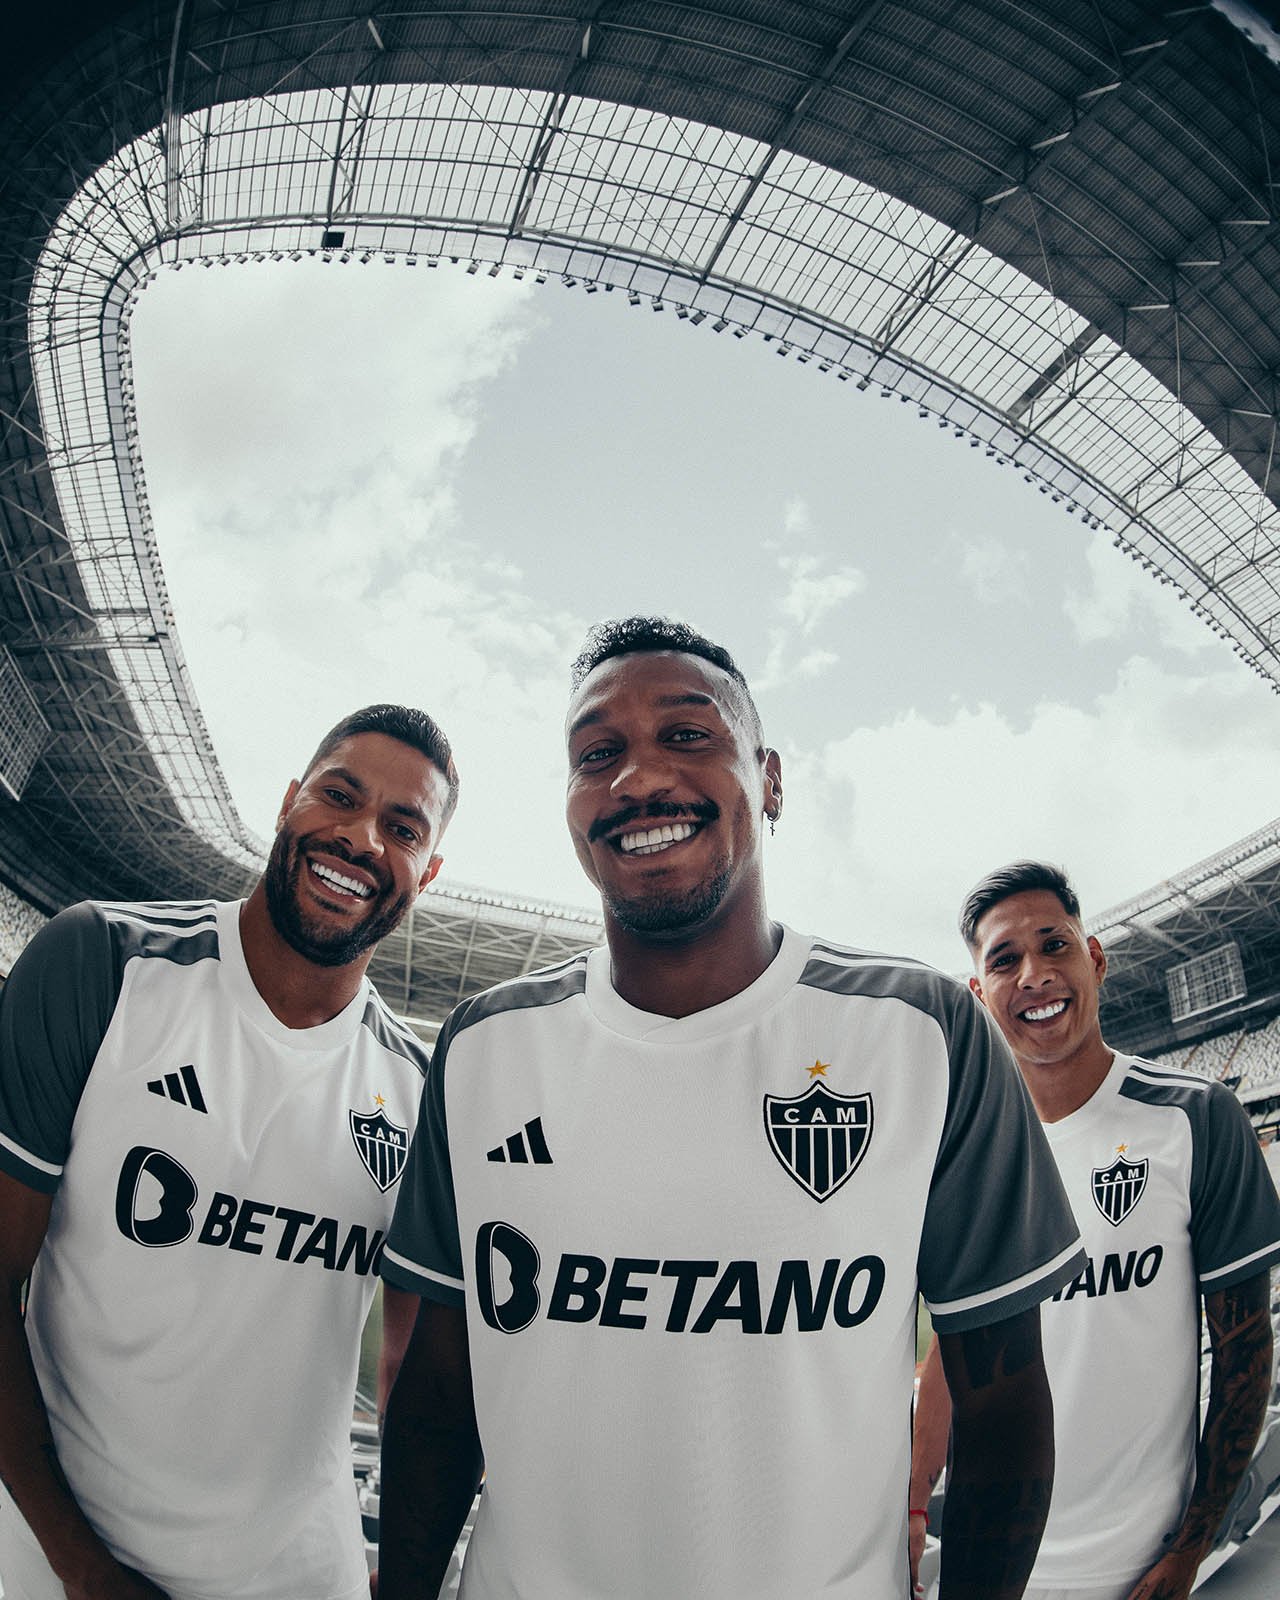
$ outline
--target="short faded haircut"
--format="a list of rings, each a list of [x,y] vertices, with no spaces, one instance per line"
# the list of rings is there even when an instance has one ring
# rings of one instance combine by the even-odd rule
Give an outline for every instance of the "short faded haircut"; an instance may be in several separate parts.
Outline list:
[[[971,952],[978,948],[977,925],[991,909],[1011,896],[1028,891],[1047,891],[1055,895],[1069,916],[1080,919],[1080,902],[1064,870],[1052,864],[1024,859],[997,869],[988,874],[969,892],[961,908],[959,920],[960,933]]]
[[[571,691],[576,693],[591,672],[608,659],[636,653],[676,652],[699,657],[723,671],[733,682],[737,690],[740,706],[745,711],[757,748],[764,749],[762,723],[746,678],[728,651],[682,622],[664,617],[633,616],[604,621],[591,628],[579,654],[571,665]]]
[[[441,820],[442,827],[448,822],[456,806],[459,787],[459,780],[449,741],[437,723],[426,713],[418,709],[390,703],[381,703],[365,707],[346,716],[325,735],[308,763],[303,776],[304,780],[346,739],[362,734],[376,733],[398,740],[424,755],[448,780],[448,789]]]

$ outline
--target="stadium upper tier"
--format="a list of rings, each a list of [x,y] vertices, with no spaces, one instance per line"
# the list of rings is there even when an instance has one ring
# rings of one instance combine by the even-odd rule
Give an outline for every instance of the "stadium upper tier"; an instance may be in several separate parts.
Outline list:
[[[1177,592],[1253,669],[1280,686],[1276,371],[1280,368],[1280,261],[1276,217],[1280,146],[1280,43],[1243,4],[1009,4],[1009,0],[683,5],[604,0],[353,7],[338,0],[156,0],[66,16],[62,10],[14,19],[33,43],[0,108],[0,341],[0,640],[0,780],[17,799],[0,801],[0,875],[46,910],[85,892],[120,897],[237,892],[260,857],[229,796],[184,664],[149,515],[133,410],[128,321],[136,292],[159,269],[318,252],[337,262],[449,263],[621,294],[829,375],[904,401],[1114,536],[1117,546]],[[510,928],[496,915],[493,944],[518,964]],[[846,419],[833,395],[833,439]]]
[[[1280,1011],[1280,818],[1267,827],[1090,922],[1088,930],[1102,942],[1110,962],[1101,1005],[1105,1036],[1114,1044],[1147,1053],[1176,1050],[1226,1026],[1229,1018],[1245,1029],[1257,1028]]]

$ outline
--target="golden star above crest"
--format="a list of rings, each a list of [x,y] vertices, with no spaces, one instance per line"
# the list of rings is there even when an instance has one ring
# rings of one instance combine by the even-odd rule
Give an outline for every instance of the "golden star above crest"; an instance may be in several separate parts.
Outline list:
[[[806,1069],[811,1079],[820,1076],[824,1077],[830,1064],[822,1062],[816,1059],[812,1067]]]
[[[375,1105],[379,1108],[383,1107],[386,1103],[384,1097],[376,1093],[374,1097]]]
[[[1127,1143],[1122,1143],[1116,1147],[1116,1153],[1119,1155],[1125,1155],[1129,1147],[1128,1147]]]

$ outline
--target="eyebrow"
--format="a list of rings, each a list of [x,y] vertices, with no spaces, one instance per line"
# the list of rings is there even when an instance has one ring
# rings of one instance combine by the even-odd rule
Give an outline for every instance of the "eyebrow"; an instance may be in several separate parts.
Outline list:
[[[334,766],[323,770],[319,775],[322,780],[326,778],[337,778],[363,796],[367,791],[366,786],[351,770],[338,766]],[[403,802],[393,802],[389,809],[394,815],[406,817],[425,827],[429,825],[429,818],[419,807]]]
[[[711,696],[704,693],[690,691],[682,694],[664,695],[656,697],[652,704],[660,709],[667,709],[688,706],[708,707],[720,711],[719,703]],[[569,727],[567,737],[571,740],[583,728],[606,720],[606,713],[602,710],[589,710],[576,719]]]

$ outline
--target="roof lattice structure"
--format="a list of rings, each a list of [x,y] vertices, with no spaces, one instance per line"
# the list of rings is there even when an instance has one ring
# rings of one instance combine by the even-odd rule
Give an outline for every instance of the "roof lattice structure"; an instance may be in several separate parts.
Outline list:
[[[1212,1014],[1193,1015],[1180,1025],[1171,1022],[1165,980],[1168,969],[1231,941],[1239,946],[1249,1003],[1219,1009],[1219,1026],[1228,1015],[1236,1025],[1253,1014],[1261,1023],[1280,1008],[1280,825],[1278,821],[1131,900],[1105,912],[1088,928],[1102,943],[1111,961],[1102,997],[1102,1016],[1107,1040],[1120,1046],[1152,1052],[1168,1049],[1213,1029]]]
[[[7,361],[0,382],[0,635],[49,721],[50,735],[19,803],[4,802],[0,873],[46,907],[80,894],[235,893],[261,857],[234,810],[184,665],[147,505],[133,414],[128,329],[135,293],[158,270],[315,252],[349,265],[381,255],[421,270],[445,262],[619,294],[908,403],[1059,499],[1176,591],[1258,673],[1280,686],[1280,472],[1276,459],[1280,300],[1276,215],[1280,121],[1280,68],[1210,5],[845,0],[843,4],[589,0],[354,8],[337,0],[150,0],[96,33],[84,28],[5,106],[0,128],[0,293]],[[437,936],[469,945],[461,970],[481,974],[465,914]],[[379,958],[406,975],[406,999],[416,956]]]

